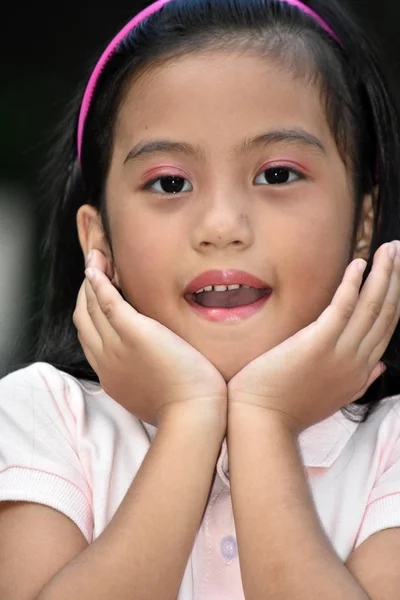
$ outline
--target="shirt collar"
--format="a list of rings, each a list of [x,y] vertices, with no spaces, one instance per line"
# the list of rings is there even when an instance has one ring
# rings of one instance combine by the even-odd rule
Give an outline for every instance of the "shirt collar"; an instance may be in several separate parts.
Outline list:
[[[300,452],[304,466],[309,467],[330,467],[337,458],[355,432],[360,423],[351,421],[343,415],[342,411],[340,410],[324,420],[304,430],[298,437],[298,443]],[[226,439],[224,439],[217,465],[218,470],[225,479],[229,477],[229,469]],[[88,381],[85,381],[86,391],[93,393],[102,393],[103,391],[99,384]],[[141,421],[152,443],[157,431],[156,427],[145,422]],[[76,381],[81,384],[80,380]]]
[[[330,417],[310,427],[302,432],[298,438],[299,447],[303,462],[306,467],[330,467],[338,457],[358,427],[360,423],[351,421],[342,414],[341,410]]]
[[[326,419],[304,430],[298,437],[298,444],[302,460],[305,467],[330,467],[338,457],[358,427],[359,423],[351,421],[343,415],[341,411],[338,412]],[[222,446],[220,456],[217,465],[217,470],[221,478],[225,484],[229,485],[229,465],[226,438]]]
[[[352,421],[351,421],[343,415],[341,411],[338,412],[326,419],[304,430],[298,437],[298,442],[300,453],[304,466],[309,467],[330,467],[338,457],[360,424]],[[229,467],[226,438],[224,439],[217,465],[217,470],[223,481],[229,485]],[[152,442],[157,430],[154,426],[142,422]]]

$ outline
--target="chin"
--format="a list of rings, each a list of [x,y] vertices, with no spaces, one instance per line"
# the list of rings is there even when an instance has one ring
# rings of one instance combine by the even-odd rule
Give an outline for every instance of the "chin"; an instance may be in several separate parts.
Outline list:
[[[226,383],[227,383],[245,366],[244,363],[241,367],[230,368],[230,366],[222,365],[224,366],[213,365],[217,368],[221,374]]]
[[[261,352],[254,354],[254,351],[252,354],[242,355],[244,354],[233,356],[225,355],[223,360],[221,360],[221,353],[219,356],[215,356],[210,353],[204,354],[208,359],[220,373],[227,384],[239,371],[240,371],[253,360],[263,353]]]

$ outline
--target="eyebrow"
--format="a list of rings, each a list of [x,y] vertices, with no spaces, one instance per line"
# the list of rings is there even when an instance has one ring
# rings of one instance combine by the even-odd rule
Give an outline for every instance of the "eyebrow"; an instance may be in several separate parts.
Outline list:
[[[247,138],[234,150],[234,154],[239,155],[260,147],[283,142],[295,144],[313,148],[323,155],[326,155],[326,151],[322,143],[317,137],[302,129],[282,129],[280,130],[273,130],[251,138]],[[173,141],[165,139],[158,140],[150,140],[146,142],[142,141],[135,145],[129,152],[123,164],[143,156],[161,152],[172,152],[179,153],[194,157],[199,158],[205,161],[206,157],[204,150],[199,145],[192,145],[185,142]]]

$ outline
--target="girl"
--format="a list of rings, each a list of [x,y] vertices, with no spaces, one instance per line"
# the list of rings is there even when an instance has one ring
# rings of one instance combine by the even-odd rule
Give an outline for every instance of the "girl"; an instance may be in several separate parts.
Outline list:
[[[334,0],[159,0],[128,23],[107,48],[63,128],[49,177],[50,227],[45,249],[52,259],[42,332],[33,363],[3,377],[0,387],[0,596],[2,600],[104,599],[287,600],[395,600],[400,584],[400,436],[398,367],[400,295],[400,148],[398,118],[371,44],[345,8]]]

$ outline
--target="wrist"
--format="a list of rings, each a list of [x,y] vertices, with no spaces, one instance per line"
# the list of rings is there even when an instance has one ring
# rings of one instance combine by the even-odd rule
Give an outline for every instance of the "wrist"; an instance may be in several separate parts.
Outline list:
[[[281,430],[296,438],[302,430],[299,422],[291,415],[276,409],[271,409],[252,403],[246,402],[242,399],[237,401],[231,400],[228,404],[228,427],[230,432],[234,432],[237,427],[243,427],[251,429],[252,431],[256,430],[260,427],[264,429],[272,428],[275,430]]]
[[[190,432],[192,436],[198,433],[202,436],[207,435],[208,439],[214,438],[222,443],[222,441],[226,434],[227,420],[227,402],[220,398],[205,398],[201,400],[191,401],[174,402],[164,405],[157,415],[157,429],[180,430],[184,429]]]

